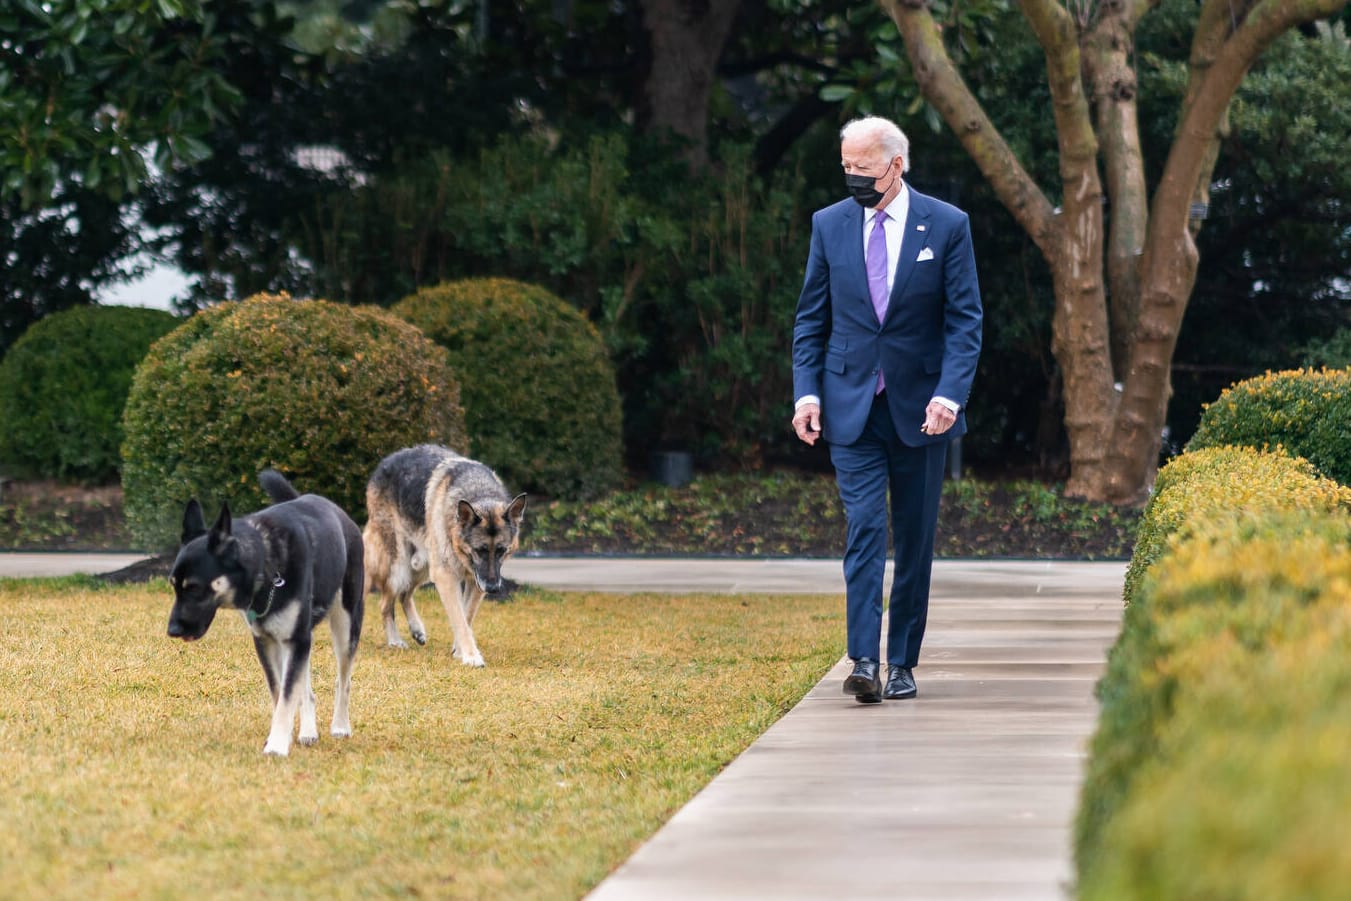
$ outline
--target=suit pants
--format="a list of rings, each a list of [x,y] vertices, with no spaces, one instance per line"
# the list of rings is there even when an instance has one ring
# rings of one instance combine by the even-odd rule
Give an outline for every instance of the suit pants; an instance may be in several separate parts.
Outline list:
[[[948,442],[944,441],[913,448],[903,443],[896,433],[884,393],[874,399],[867,424],[856,443],[829,447],[847,519],[847,544],[843,564],[847,598],[847,652],[850,659],[880,659],[882,597],[887,551],[888,523],[888,492],[895,562],[889,609],[887,663],[908,667],[917,666],[926,623],[936,525]]]

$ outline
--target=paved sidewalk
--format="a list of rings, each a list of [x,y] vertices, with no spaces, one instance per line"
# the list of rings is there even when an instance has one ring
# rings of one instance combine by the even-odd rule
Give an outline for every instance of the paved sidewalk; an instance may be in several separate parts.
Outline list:
[[[1124,564],[937,561],[928,624],[916,700],[861,706],[840,692],[849,665],[843,660],[796,706],[730,765],[594,892],[587,901],[664,901],[668,899],[905,899],[909,901],[1010,901],[1066,898],[1071,877],[1071,829],[1086,750],[1098,713],[1092,691],[1119,628]],[[805,591],[831,581],[839,593],[840,564],[788,567]],[[725,575],[747,580],[757,564],[727,570]]]
[[[1092,692],[1120,623],[1123,563],[939,561],[935,563],[930,617],[915,700],[863,706],[840,693],[848,665],[842,659],[806,697],[732,763],[588,896],[588,901],[655,901],[697,899],[883,899],[974,901],[1065,898],[1071,877],[1070,834],[1086,747],[1098,711]],[[507,563],[506,574],[517,581],[564,590],[814,593],[843,594],[840,561],[547,558],[518,557]],[[139,559],[134,555],[0,554],[0,576],[112,571]]]

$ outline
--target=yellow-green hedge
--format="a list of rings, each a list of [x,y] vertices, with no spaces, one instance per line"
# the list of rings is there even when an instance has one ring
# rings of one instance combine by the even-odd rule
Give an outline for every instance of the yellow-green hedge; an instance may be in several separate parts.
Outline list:
[[[1351,600],[1346,591],[1345,550],[1338,578],[1284,625],[1300,635],[1284,634],[1259,653],[1241,646],[1223,631],[1185,654],[1191,680],[1177,695],[1174,713],[1159,734],[1157,756],[1142,766],[1128,797],[1104,833],[1099,864],[1080,887],[1084,899],[1329,899],[1345,899],[1351,883],[1351,855],[1346,852],[1351,819],[1351,779],[1347,764],[1351,738]]]
[[[1351,507],[1351,489],[1320,477],[1309,462],[1277,452],[1260,452],[1247,447],[1220,447],[1188,452],[1174,459],[1158,473],[1152,495],[1142,517],[1125,582],[1125,601],[1130,606],[1146,571],[1164,554],[1170,542],[1186,538],[1194,528],[1213,520],[1248,519],[1268,511],[1301,510],[1326,511]]]
[[[1351,775],[1321,790],[1304,784],[1305,770],[1285,772],[1279,789],[1253,782],[1225,759],[1273,761],[1310,751],[1298,761],[1315,772],[1330,773],[1329,765],[1299,742],[1329,741],[1347,710],[1342,683],[1351,678],[1346,648],[1351,597],[1351,490],[1318,476],[1302,461],[1243,448],[1219,448],[1183,455],[1160,472],[1155,496],[1145,513],[1128,583],[1126,619],[1097,692],[1103,706],[1092,747],[1076,825],[1076,860],[1081,898],[1338,897],[1347,869],[1329,843],[1309,842],[1307,865],[1278,858],[1289,850],[1284,822],[1293,830],[1346,834],[1351,807],[1329,808],[1321,798],[1347,798]],[[1289,657],[1308,669],[1293,682],[1271,668]],[[1264,763],[1254,768],[1253,778],[1274,779],[1284,771]]]

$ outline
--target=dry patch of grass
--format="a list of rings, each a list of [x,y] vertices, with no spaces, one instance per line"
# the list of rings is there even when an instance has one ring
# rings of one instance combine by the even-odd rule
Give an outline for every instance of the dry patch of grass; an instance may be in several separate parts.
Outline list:
[[[450,898],[578,898],[596,884],[813,685],[842,653],[843,604],[840,598],[565,594],[524,589],[511,603],[487,605],[476,630],[489,667],[475,671],[452,661],[449,625],[433,594],[418,598],[432,638],[428,647],[398,652],[381,646],[377,598],[370,598],[352,692],[353,738],[338,741],[326,733],[332,710],[333,662],[327,626],[316,632],[314,667],[321,739],[314,747],[294,746],[288,760],[262,756],[271,704],[244,625],[237,615],[221,613],[205,640],[189,646],[164,637],[171,595],[165,582],[110,588],[79,580],[0,582],[0,849],[6,896],[75,898],[424,896]]]

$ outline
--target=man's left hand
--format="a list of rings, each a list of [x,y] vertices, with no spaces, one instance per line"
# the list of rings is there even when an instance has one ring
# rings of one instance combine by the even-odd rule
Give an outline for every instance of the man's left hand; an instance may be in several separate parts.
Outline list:
[[[926,408],[924,421],[920,431],[928,435],[939,435],[945,433],[956,423],[956,413],[937,401],[931,401]]]

